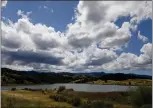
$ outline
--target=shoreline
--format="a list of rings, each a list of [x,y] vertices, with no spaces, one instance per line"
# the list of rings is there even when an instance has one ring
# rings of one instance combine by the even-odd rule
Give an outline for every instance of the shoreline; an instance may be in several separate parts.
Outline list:
[[[56,83],[48,84],[50,83],[45,83],[43,84],[13,84],[1,85],[1,87],[5,87],[14,86],[29,86],[42,85],[47,85],[60,84],[83,84],[96,85],[110,85],[123,86],[153,86],[151,85],[142,85],[136,84],[132,85],[120,84],[101,84],[87,83]]]

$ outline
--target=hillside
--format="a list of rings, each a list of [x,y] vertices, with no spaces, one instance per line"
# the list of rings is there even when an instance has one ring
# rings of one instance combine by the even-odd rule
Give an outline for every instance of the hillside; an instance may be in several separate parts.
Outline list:
[[[72,83],[70,82],[77,83],[85,83],[90,81],[103,80],[113,80],[120,81],[130,79],[153,79],[151,78],[153,77],[144,75],[128,74],[118,73],[112,74],[114,73],[109,74],[103,73],[105,72],[95,73],[82,73],[84,74],[78,73],[66,73],[68,72],[57,73],[51,72],[47,73],[31,71],[19,71],[13,70],[6,68],[2,68],[1,71],[2,87],[3,85],[18,84],[44,84],[61,83]]]

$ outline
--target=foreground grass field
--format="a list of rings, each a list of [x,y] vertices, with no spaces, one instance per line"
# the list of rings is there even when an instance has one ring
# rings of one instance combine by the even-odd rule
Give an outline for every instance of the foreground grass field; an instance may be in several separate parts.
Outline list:
[[[55,90],[27,90],[29,89],[23,90],[18,90],[6,91],[2,91],[2,108],[25,108],[23,107],[30,108],[77,108],[151,108],[152,102],[152,92],[151,87],[140,87],[136,90],[132,90],[128,92],[117,92],[101,93],[81,92],[77,92],[72,90],[74,89],[66,89],[63,87],[59,88],[61,89]]]
[[[17,90],[13,91],[3,91],[2,94],[2,108],[23,108],[25,106],[29,108],[33,107],[36,108],[50,107],[51,108],[72,108],[72,105],[68,104],[64,102],[57,102],[49,98],[49,95],[54,94],[55,94],[54,91],[51,90],[47,92],[47,94],[42,93],[42,91],[36,91],[20,90]],[[11,106],[13,107],[10,107]]]
[[[113,80],[109,80],[103,81],[105,80],[100,80],[88,82],[90,84],[102,84],[105,85],[103,84],[108,85],[127,85],[140,86],[145,86],[143,85],[147,86],[151,86],[152,84],[152,80],[148,79],[130,79],[126,80],[118,81]]]
[[[31,108],[31,107],[40,108],[44,107],[57,108],[75,108],[70,104],[69,104],[66,102],[58,102],[48,97],[57,94],[55,91],[50,90],[45,93],[47,94],[45,94],[41,91],[36,91],[20,90],[16,90],[14,91],[3,91],[2,94],[2,108],[10,108],[10,106],[14,106],[11,108],[20,108],[24,106]],[[119,100],[116,100],[110,99],[114,97],[114,99],[120,98],[123,97],[119,94],[121,93],[95,93],[79,92],[71,91],[69,92],[63,92],[62,95],[65,96],[71,97],[75,96],[79,97],[84,101],[88,100],[86,99],[93,100],[103,100],[104,102],[114,104],[115,108],[133,108],[129,105],[125,105],[124,102],[122,103],[119,102]]]

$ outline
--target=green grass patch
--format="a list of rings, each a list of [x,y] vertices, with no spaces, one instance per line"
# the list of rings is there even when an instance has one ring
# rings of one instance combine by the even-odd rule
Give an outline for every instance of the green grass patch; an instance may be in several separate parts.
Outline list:
[[[138,108],[142,107],[143,108],[148,108],[146,107],[148,106],[152,106],[152,87],[144,86],[143,87],[141,86],[135,89],[130,89],[132,90],[128,93],[130,93],[130,97],[129,98],[131,102],[131,104],[132,104],[134,108]],[[149,108],[151,107],[148,107]]]

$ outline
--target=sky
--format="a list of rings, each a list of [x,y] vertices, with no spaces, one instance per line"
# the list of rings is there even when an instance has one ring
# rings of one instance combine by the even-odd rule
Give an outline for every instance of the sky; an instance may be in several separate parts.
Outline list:
[[[109,72],[114,73],[118,72],[125,73],[132,73],[148,75],[152,75],[152,1],[2,1],[1,9],[2,11],[2,19],[1,23],[2,33],[1,37],[2,41],[1,54],[2,52],[2,67],[5,67],[17,70],[31,70],[47,72]]]

